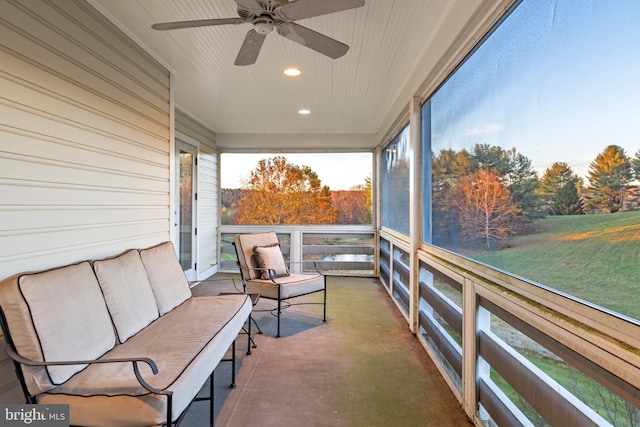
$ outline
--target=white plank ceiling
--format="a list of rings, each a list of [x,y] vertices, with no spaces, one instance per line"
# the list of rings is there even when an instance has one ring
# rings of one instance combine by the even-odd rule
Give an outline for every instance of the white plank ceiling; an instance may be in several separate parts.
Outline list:
[[[100,11],[174,73],[176,89],[175,105],[221,135],[247,134],[338,135],[360,135],[359,145],[375,145],[406,106],[417,87],[421,85],[450,45],[482,8],[481,0],[366,0],[364,7],[296,22],[350,45],[350,51],[341,58],[333,60],[282,37],[274,31],[268,35],[255,65],[236,67],[233,63],[245,36],[252,26],[247,24],[184,29],[160,32],[151,29],[152,24],[158,22],[237,17],[237,4],[232,0],[88,0]],[[280,71],[291,64],[303,69],[303,75],[296,79],[286,79]],[[295,112],[303,106],[312,110],[311,116],[301,117]]]

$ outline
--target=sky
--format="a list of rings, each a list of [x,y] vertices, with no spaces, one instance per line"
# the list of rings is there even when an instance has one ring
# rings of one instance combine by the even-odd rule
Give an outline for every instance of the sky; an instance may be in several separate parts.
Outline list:
[[[323,185],[327,185],[332,190],[347,190],[356,185],[364,185],[366,177],[372,177],[372,153],[280,153],[274,154],[264,153],[256,154],[222,153],[221,158],[221,182],[222,188],[241,188],[241,180],[248,179],[250,172],[254,170],[259,161],[263,159],[273,158],[277,155],[283,155],[290,162],[300,166],[308,166],[317,173]]]
[[[514,147],[532,161],[532,165],[540,174],[555,161],[566,162],[580,176],[586,176],[590,163],[607,145],[615,144],[624,148],[630,158],[640,149],[640,58],[637,45],[640,40],[640,0],[607,0],[525,0],[432,98],[432,138],[434,150],[470,148],[477,143],[498,145],[506,149]]]

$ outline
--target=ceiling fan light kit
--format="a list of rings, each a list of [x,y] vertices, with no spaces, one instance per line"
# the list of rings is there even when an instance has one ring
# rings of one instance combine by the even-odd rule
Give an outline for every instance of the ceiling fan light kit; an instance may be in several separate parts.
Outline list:
[[[254,29],[257,33],[265,35],[273,31],[274,27],[272,19],[268,17],[258,17],[254,22]]]
[[[295,21],[357,8],[363,6],[365,0],[297,0],[293,1],[283,0],[234,0],[238,6],[238,18],[209,19],[189,21],[181,21],[153,24],[152,28],[160,31],[207,26],[228,25],[235,25],[247,23],[252,24],[253,28],[246,35],[234,64],[239,65],[250,65],[255,63],[265,38],[275,27],[278,34],[286,38],[331,58],[336,59],[347,53],[349,46],[325,35],[295,23]]]

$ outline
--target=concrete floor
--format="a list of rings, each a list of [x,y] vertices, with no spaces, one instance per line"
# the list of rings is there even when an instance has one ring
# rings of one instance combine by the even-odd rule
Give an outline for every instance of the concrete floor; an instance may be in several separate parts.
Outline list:
[[[221,363],[215,373],[215,426],[235,427],[300,426],[310,427],[317,426],[472,426],[458,402],[418,341],[410,332],[406,323],[377,279],[328,277],[327,323],[322,323],[322,305],[293,305],[282,313],[281,338],[276,338],[276,318],[270,314],[275,302],[263,299],[254,307],[253,316],[265,333],[253,336],[257,345],[249,356],[245,354],[247,346],[246,335],[240,335],[237,341],[238,362],[235,389],[229,388],[230,362]],[[196,401],[189,410],[181,426],[199,427],[208,425],[208,403]],[[216,293],[233,291],[232,280],[221,280],[232,276],[218,274],[213,281],[193,292]],[[296,298],[293,302],[321,302],[322,293]]]

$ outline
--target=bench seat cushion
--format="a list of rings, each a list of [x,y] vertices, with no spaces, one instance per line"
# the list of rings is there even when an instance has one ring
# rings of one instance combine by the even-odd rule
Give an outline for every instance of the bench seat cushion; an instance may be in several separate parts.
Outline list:
[[[146,364],[139,364],[143,376],[151,386],[163,390],[173,391],[173,417],[177,418],[199,391],[215,367],[223,357],[250,314],[252,307],[250,298],[245,295],[193,297],[158,319],[123,343],[116,346],[102,358],[147,357],[156,362],[159,372],[154,376]],[[98,420],[104,426],[162,425],[165,421],[167,397],[163,395],[152,394],[140,386],[135,378],[131,363],[93,364],[62,385],[37,397],[40,404],[70,404],[71,424],[90,426]]]
[[[274,279],[275,283],[270,280],[258,279],[246,280],[247,289],[247,293],[259,293],[261,297],[272,299],[278,299],[278,284],[281,285],[280,295],[281,299],[285,299],[317,291],[324,289],[325,283],[324,276],[317,274],[291,274],[288,276],[281,277]]]

